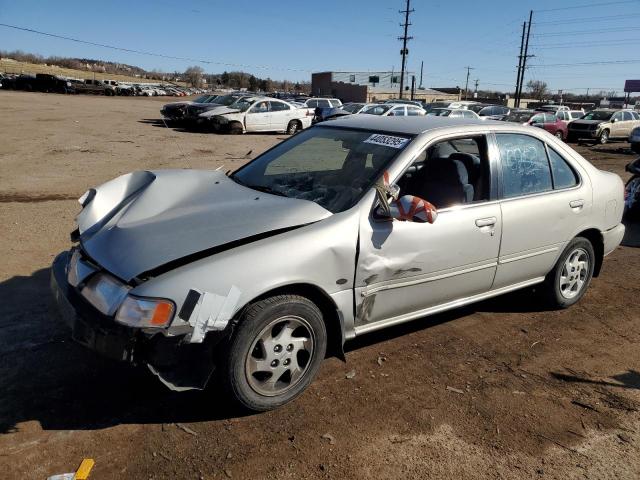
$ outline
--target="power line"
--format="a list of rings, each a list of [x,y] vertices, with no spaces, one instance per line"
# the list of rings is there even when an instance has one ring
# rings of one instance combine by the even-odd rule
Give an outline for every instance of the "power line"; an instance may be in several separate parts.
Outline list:
[[[622,1],[616,1],[601,3],[593,3],[580,5],[576,5],[567,7],[563,7],[547,9],[536,10],[536,13],[548,12],[552,12],[564,10],[579,9],[593,7],[597,7],[613,5],[626,4],[636,4],[640,5],[639,0],[626,0]]]
[[[548,37],[567,36],[581,34],[595,34],[604,33],[619,32],[638,31],[637,27],[624,27],[620,28],[615,27],[611,28],[590,30],[578,30],[559,32],[541,33],[537,33],[533,35],[534,38],[541,37]]]
[[[585,46],[597,46],[604,45],[602,46],[613,45],[625,45],[634,42],[640,42],[640,38],[634,38],[630,39],[615,39],[598,41],[578,42],[570,42],[551,44],[541,44],[533,46],[537,49],[548,49],[565,48]]]
[[[585,23],[597,21],[597,22],[605,20],[617,20],[631,18],[640,17],[640,14],[622,14],[620,15],[601,16],[595,17],[589,17],[572,19],[556,20],[552,21],[536,22],[536,25],[554,25],[563,24],[561,25],[576,23]]]
[[[599,65],[608,65],[621,64],[619,65],[628,64],[636,64],[640,63],[640,60],[616,60],[612,61],[597,61],[589,62],[567,63],[552,64],[538,65],[531,65],[531,67],[539,68],[542,67],[565,67],[576,66]]]
[[[49,37],[61,39],[78,43],[131,53],[169,59],[193,62],[211,65],[216,65],[243,68],[253,68],[258,69],[301,72],[309,73],[312,72],[308,70],[271,66],[266,65],[260,66],[245,64],[239,64],[199,59],[187,57],[175,56],[152,52],[144,51],[122,47],[99,43],[40,31],[32,29],[8,24],[0,23],[0,27],[4,27],[13,29],[37,34]]]

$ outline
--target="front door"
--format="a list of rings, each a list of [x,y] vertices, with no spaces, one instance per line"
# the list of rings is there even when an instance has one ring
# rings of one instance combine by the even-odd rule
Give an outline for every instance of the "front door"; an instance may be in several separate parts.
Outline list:
[[[259,101],[250,108],[245,117],[245,127],[248,132],[255,131],[261,131],[268,130],[270,127],[271,116],[270,109],[270,101]]]
[[[489,199],[492,194],[487,144],[484,135],[468,138],[459,138],[441,140],[425,149],[398,180],[401,195],[409,194],[420,197],[434,204],[439,212],[434,224],[384,220],[376,218],[374,212],[364,211],[360,223],[359,257],[356,274],[355,291],[357,333],[408,320],[454,304],[458,301],[491,290],[496,269],[502,226],[499,202]]]

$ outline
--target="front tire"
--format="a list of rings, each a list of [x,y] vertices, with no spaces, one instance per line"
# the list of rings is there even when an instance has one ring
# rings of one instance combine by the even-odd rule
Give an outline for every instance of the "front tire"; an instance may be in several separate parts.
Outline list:
[[[279,295],[259,301],[249,306],[240,318],[234,334],[230,341],[226,358],[221,373],[228,390],[234,399],[244,408],[255,411],[265,411],[273,409],[291,401],[301,394],[314,379],[325,356],[327,344],[326,326],[319,308],[307,298],[295,295]]]
[[[562,253],[553,269],[547,276],[543,288],[550,306],[557,308],[566,308],[576,303],[584,296],[593,276],[595,264],[595,255],[593,247],[590,241],[582,237],[576,237],[569,244]]]
[[[564,136],[562,131],[560,130],[558,130],[555,134],[556,138],[560,139],[560,140],[564,141]]]
[[[610,135],[609,130],[606,129],[602,131],[599,137],[599,143],[603,145],[608,143],[610,138]]]

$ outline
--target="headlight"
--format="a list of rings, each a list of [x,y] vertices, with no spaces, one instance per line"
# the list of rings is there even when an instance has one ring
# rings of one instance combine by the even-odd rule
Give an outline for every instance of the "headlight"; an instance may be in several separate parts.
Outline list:
[[[165,327],[171,322],[175,309],[173,302],[163,299],[154,299],[137,297],[128,295],[118,310],[115,319],[117,322],[134,327]]]
[[[92,277],[81,292],[82,296],[97,309],[102,313],[109,316],[113,315],[127,294],[130,288],[110,275],[100,273]]]

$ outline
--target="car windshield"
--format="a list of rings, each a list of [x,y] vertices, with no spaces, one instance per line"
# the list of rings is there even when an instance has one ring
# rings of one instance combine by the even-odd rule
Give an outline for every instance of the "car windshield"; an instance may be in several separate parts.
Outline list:
[[[240,184],[256,190],[287,197],[315,202],[334,214],[348,209],[355,205],[372,186],[392,160],[408,145],[412,137],[408,135],[389,135],[368,131],[318,127],[303,131],[260,156],[255,160],[237,170],[230,178]]]
[[[503,120],[508,122],[523,123],[528,122],[535,113],[536,112],[512,112],[503,118]]]
[[[584,120],[608,120],[612,117],[614,112],[604,111],[593,111],[586,114],[586,115],[581,118]]]
[[[491,107],[487,107],[482,105],[472,105],[468,107],[468,110],[470,110],[474,112],[479,114],[482,111],[486,109],[487,110],[483,113],[487,114],[489,111]]]
[[[378,105],[372,105],[364,108],[360,113],[365,114],[379,115],[383,115],[395,106],[392,104],[380,104]]]
[[[224,95],[214,99],[211,103],[214,103],[226,106],[230,106],[243,97],[239,97],[236,95]]]
[[[450,109],[436,108],[427,113],[427,116],[448,116],[451,114],[452,110]]]
[[[341,107],[343,111],[344,110],[350,113],[355,113],[360,109],[362,108],[363,104],[351,103],[353,104],[346,104]]]

